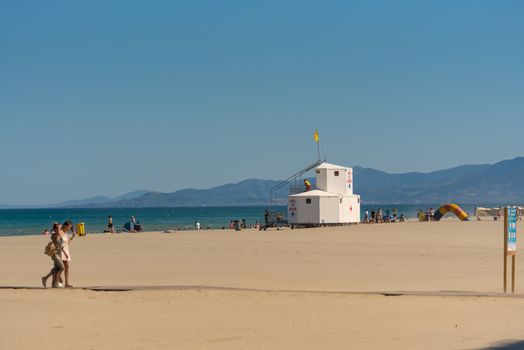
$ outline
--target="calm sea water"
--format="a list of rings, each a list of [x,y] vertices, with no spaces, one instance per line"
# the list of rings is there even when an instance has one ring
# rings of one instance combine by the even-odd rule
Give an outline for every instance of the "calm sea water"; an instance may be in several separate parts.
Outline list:
[[[146,231],[151,231],[171,229],[191,229],[195,220],[198,220],[203,228],[219,229],[223,227],[229,227],[230,220],[239,219],[245,219],[248,225],[254,224],[257,220],[263,223],[265,207],[200,207],[196,208],[139,208],[135,209],[125,208],[103,209],[18,209],[0,210],[0,236],[32,235],[39,234],[46,228],[50,229],[53,221],[62,222],[70,218],[74,223],[85,222],[87,233],[102,232],[107,225],[108,215],[112,215],[115,226],[123,226],[133,214],[143,226]],[[380,205],[384,211],[395,207],[407,217],[416,218],[416,213],[420,208],[425,209],[431,207],[438,209],[438,205]],[[366,210],[377,209],[378,205],[371,206],[363,205],[361,210],[363,215]],[[474,206],[463,206],[463,209],[473,214]],[[279,211],[286,212],[286,207],[279,207]]]

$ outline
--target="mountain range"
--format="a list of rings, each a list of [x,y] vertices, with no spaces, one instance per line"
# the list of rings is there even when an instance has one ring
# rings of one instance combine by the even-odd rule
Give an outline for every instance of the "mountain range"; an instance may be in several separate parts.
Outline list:
[[[468,204],[519,204],[524,202],[524,158],[520,157],[510,160],[502,161],[492,165],[468,165],[445,170],[428,173],[389,174],[378,170],[356,167],[354,171],[355,181],[355,192],[360,194],[364,203],[375,204],[419,204],[453,202]]]
[[[363,204],[423,204],[453,202],[465,204],[524,204],[524,156],[510,160],[501,161],[495,164],[469,165],[427,173],[414,172],[399,174],[393,174],[370,168],[354,167],[354,192],[361,195]],[[98,197],[69,201],[43,207],[68,208],[150,207],[232,206],[244,206],[267,205],[270,189],[282,181],[272,180],[249,179],[236,183],[228,184],[208,189],[185,189],[169,193],[140,190],[114,198]],[[285,204],[285,195],[288,189],[284,188],[281,204]]]

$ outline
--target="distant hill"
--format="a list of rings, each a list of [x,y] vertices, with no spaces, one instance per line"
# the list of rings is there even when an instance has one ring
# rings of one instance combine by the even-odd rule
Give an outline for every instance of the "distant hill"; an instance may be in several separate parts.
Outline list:
[[[136,191],[135,191],[121,195],[115,198],[114,200],[128,200],[137,198],[142,196],[150,192],[151,191],[143,190],[138,190]]]
[[[417,204],[455,202],[472,204],[491,203],[524,203],[524,158],[520,157],[515,159],[503,161],[492,165],[479,165],[463,166],[445,170],[427,173],[390,174],[376,170],[357,167],[354,169],[355,179],[355,192],[361,195],[364,203],[375,204]]]
[[[354,178],[355,193],[361,194],[363,204],[425,204],[451,202],[467,204],[524,204],[524,156],[510,160],[506,160],[492,165],[468,165],[427,173],[415,173],[393,174],[369,168],[354,167]],[[233,184],[228,184],[208,189],[185,189],[170,193],[152,192],[143,190],[130,193],[114,198],[100,196],[86,199],[69,201],[46,207],[82,207],[86,208],[105,207],[161,207],[202,206],[244,206],[267,205],[270,189],[281,181],[274,180],[249,179]],[[287,189],[282,191],[284,201]]]
[[[103,203],[96,206],[105,207],[165,207],[196,206],[245,206],[266,205],[268,200],[268,195],[271,188],[281,181],[249,179],[235,184],[228,184],[204,190],[200,189],[184,189],[172,193],[150,192],[146,193],[139,197],[126,199]]]
[[[72,208],[97,207],[102,206],[105,204],[124,200],[128,200],[140,197],[150,192],[146,190],[138,190],[113,198],[103,196],[99,196],[83,199],[75,200],[71,200],[63,202],[56,204],[43,206],[43,207],[56,208]]]

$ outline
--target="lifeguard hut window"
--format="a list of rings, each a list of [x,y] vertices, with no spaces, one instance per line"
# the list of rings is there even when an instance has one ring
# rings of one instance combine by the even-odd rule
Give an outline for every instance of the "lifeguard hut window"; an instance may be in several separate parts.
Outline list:
[[[311,198],[307,198],[306,200],[306,204],[311,204]]]
[[[334,174],[334,176],[339,176],[339,171],[335,171]]]

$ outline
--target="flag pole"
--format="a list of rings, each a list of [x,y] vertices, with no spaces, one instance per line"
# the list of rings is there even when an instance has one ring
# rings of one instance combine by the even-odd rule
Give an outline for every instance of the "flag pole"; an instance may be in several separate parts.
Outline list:
[[[317,142],[317,147],[318,159],[320,162],[321,158],[320,153],[319,142]]]

